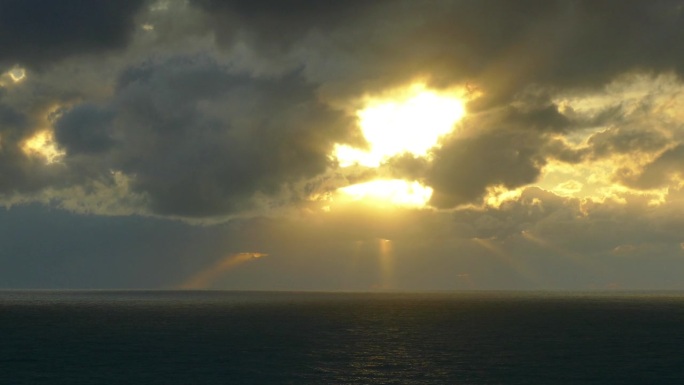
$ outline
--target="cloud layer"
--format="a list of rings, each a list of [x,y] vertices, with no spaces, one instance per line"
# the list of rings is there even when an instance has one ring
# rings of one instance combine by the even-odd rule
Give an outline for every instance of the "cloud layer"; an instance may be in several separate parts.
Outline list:
[[[59,5],[33,1],[0,1],[0,202],[5,206],[34,202],[81,213],[151,216],[186,220],[195,223],[245,221],[275,238],[287,230],[259,222],[264,215],[275,221],[321,220],[322,228],[312,229],[298,221],[296,226],[329,240],[322,231],[339,235],[341,251],[360,240],[406,237],[405,250],[438,255],[434,261],[443,261],[460,246],[473,255],[493,255],[510,248],[512,256],[552,254],[571,260],[578,255],[593,255],[613,259],[650,254],[673,258],[682,252],[678,235],[684,176],[684,82],[684,2],[671,0],[638,1],[349,1],[329,3],[312,0],[274,1],[77,1]],[[428,160],[401,153],[376,169],[360,167],[341,168],[332,155],[336,143],[364,147],[356,112],[368,97],[378,97],[416,82],[441,91],[456,87],[465,91],[467,115],[432,151]],[[434,189],[429,208],[416,212],[400,208],[392,215],[335,201],[336,189],[356,182],[389,177],[418,181]],[[377,215],[402,216],[407,229],[387,230],[388,224],[363,214],[365,210]],[[434,230],[434,243],[421,249],[418,234],[421,226]],[[365,221],[378,225],[355,232],[347,229]],[[628,268],[621,279],[635,279]],[[458,246],[440,248],[444,241]]]

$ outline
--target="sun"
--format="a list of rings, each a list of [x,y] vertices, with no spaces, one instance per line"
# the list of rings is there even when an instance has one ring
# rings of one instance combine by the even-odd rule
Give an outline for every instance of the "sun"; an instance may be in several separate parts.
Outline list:
[[[367,150],[339,144],[335,146],[334,156],[342,168],[356,164],[368,167],[378,167],[391,157],[405,153],[420,157],[429,157],[429,150],[437,146],[439,138],[453,131],[455,123],[464,117],[465,111],[463,100],[458,94],[451,92],[440,92],[427,89],[425,85],[417,84],[388,98],[370,99],[364,108],[356,112],[362,133],[369,145]]]
[[[465,116],[464,91],[460,89],[442,90],[430,90],[423,84],[415,84],[379,97],[368,98],[363,105],[356,113],[362,134],[368,144],[367,148],[358,148],[341,144],[335,145],[332,157],[342,167],[359,166],[378,170],[393,157],[404,154],[431,160],[431,151],[440,146],[440,139],[454,130],[457,122]],[[427,205],[432,195],[432,189],[418,181],[411,181],[399,179],[380,179],[344,187],[337,192],[353,200],[369,200],[403,206],[421,207]]]

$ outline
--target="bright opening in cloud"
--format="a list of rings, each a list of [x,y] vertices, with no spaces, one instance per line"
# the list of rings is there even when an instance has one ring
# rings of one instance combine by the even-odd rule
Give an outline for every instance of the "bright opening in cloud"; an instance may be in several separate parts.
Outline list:
[[[0,87],[6,87],[23,82],[27,78],[26,71],[23,67],[15,66],[5,72],[0,73]]]
[[[43,158],[47,164],[51,164],[60,160],[65,154],[65,152],[59,149],[55,143],[52,131],[46,130],[38,132],[24,142],[21,149],[29,156],[35,156]]]
[[[16,67],[11,70],[8,73],[12,80],[16,83],[21,81],[25,79],[26,75],[26,73],[24,69],[19,67]]]
[[[403,180],[393,179],[395,180],[378,180],[352,185],[337,190],[354,200],[371,200],[381,204],[390,204],[403,206],[424,207],[430,199],[433,191],[432,188],[425,186],[418,182],[411,182]]]
[[[438,147],[440,138],[453,131],[456,123],[465,116],[465,110],[463,98],[464,93],[460,91],[440,91],[428,89],[424,84],[414,84],[404,89],[379,97],[368,99],[364,107],[357,112],[358,121],[363,135],[368,144],[367,149],[338,144],[335,148],[332,156],[342,168],[357,165],[376,169],[392,157],[403,154],[410,154],[416,157],[429,158],[431,149]],[[377,180],[345,187],[337,191],[355,200],[370,200],[380,204],[420,207],[425,206],[430,199],[433,189],[418,182],[395,179],[393,180]]]
[[[356,164],[368,167],[376,167],[393,156],[408,153],[420,157],[428,157],[430,149],[438,145],[439,138],[452,131],[455,123],[465,115],[464,103],[457,93],[440,92],[426,89],[424,85],[414,85],[397,96],[384,99],[371,99],[367,106],[357,112],[361,130],[370,147],[368,150],[356,148],[346,145],[335,145],[334,157],[343,168]]]

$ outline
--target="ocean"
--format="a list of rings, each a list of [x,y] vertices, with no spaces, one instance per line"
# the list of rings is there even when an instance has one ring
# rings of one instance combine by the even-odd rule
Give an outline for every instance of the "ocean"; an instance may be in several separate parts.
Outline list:
[[[163,291],[0,291],[0,385],[32,384],[165,384],[548,384],[684,384],[684,295],[676,293],[512,293],[504,292],[426,293],[302,293],[276,292]]]

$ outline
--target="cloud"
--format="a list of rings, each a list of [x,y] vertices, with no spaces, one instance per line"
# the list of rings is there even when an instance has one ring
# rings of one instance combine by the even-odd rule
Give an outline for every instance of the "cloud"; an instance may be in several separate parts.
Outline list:
[[[69,110],[67,114],[56,121],[55,126],[55,132],[56,140],[64,147],[68,154],[72,155],[79,154],[95,154],[105,152],[114,145],[110,125],[113,118],[113,111],[101,108],[96,105],[90,104],[81,104]]]
[[[654,152],[663,148],[665,138],[656,131],[630,130],[621,126],[595,135],[583,149],[574,149],[557,138],[585,128],[618,123],[620,107],[608,106],[600,113],[591,117],[565,110],[553,100],[557,93],[597,91],[618,77],[633,71],[679,71],[683,52],[670,46],[684,32],[679,21],[681,10],[675,2],[636,3],[601,5],[588,1],[572,2],[478,3],[455,1],[431,2],[374,2],[370,4],[342,4],[327,8],[305,1],[288,5],[285,11],[271,3],[219,2],[204,1],[193,3],[211,15],[218,42],[227,51],[242,58],[242,65],[258,73],[277,73],[300,67],[304,77],[318,84],[323,95],[331,101],[425,76],[432,85],[475,84],[483,90],[483,96],[468,105],[473,116],[468,123],[472,134],[453,139],[435,152],[434,165],[428,169],[408,159],[393,161],[394,173],[426,181],[435,191],[432,202],[438,207],[448,208],[481,200],[488,188],[498,185],[515,188],[537,181],[548,158],[574,163],[632,152]],[[377,23],[380,16],[393,23]]]
[[[5,104],[4,100],[8,97],[0,87],[0,172],[2,176],[0,180],[0,194],[7,195],[18,195],[35,192],[53,183],[58,184],[60,179],[61,170],[50,168],[46,168],[42,162],[38,162],[28,156],[23,148],[27,138],[26,133],[30,131],[34,123],[32,117],[22,111]]]
[[[559,164],[590,168],[601,162],[613,162],[613,170],[602,173],[630,188],[662,187],[673,172],[663,151],[673,151],[673,121],[648,121],[663,101],[657,98],[670,92],[663,84],[677,81],[684,55],[675,43],[683,34],[679,3],[668,1],[618,3],[525,1],[521,3],[449,1],[422,2],[396,1],[320,3],[315,1],[263,2],[198,0],[191,2],[125,2],[36,7],[32,2],[4,2],[2,15],[21,15],[26,23],[8,22],[4,27],[13,38],[0,62],[29,68],[23,83],[4,88],[0,106],[0,137],[4,150],[5,192],[49,196],[59,201],[57,191],[92,191],[95,196],[121,197],[125,190],[148,206],[139,213],[188,218],[222,217],[267,208],[301,204],[314,193],[324,193],[346,183],[386,175],[423,181],[434,189],[432,205],[444,209],[482,203],[494,188],[516,189],[544,181]],[[354,113],[364,95],[375,95],[419,78],[433,87],[464,85],[481,96],[468,101],[468,117],[451,137],[444,139],[430,162],[400,155],[379,171],[338,170],[328,157],[334,144],[359,140]],[[53,130],[55,143],[67,154],[59,165],[46,165],[21,151],[21,143],[42,130]],[[620,98],[649,81],[657,85],[640,99],[641,109]],[[580,175],[572,175],[581,194],[595,187]],[[630,89],[617,80],[639,75],[647,80]],[[648,80],[670,72],[670,79]],[[632,155],[640,161],[621,162]],[[598,103],[607,94],[611,102]],[[104,194],[104,185],[114,190]]]
[[[67,151],[65,162],[72,169],[92,168],[93,163],[99,164],[99,172],[120,171],[131,177],[133,191],[147,195],[153,214],[198,217],[231,214],[254,208],[256,196],[275,197],[299,182],[323,173],[330,164],[328,156],[334,143],[345,141],[354,121],[344,114],[319,102],[312,87],[306,84],[296,72],[267,80],[236,73],[206,56],[173,58],[131,67],[121,74],[114,95],[105,105],[80,104],[63,113],[56,123],[56,138]]]
[[[641,126],[637,129],[631,129],[628,127],[619,126],[615,127],[611,127],[594,135],[589,138],[588,143],[592,150],[591,157],[598,158],[608,157],[614,154],[645,153],[654,153],[667,147],[671,142],[669,138],[663,133],[648,127]]]
[[[513,248],[518,242],[535,243],[542,248],[535,251],[554,257],[561,257],[570,255],[597,258],[611,258],[616,248],[621,251],[629,250],[636,252],[640,245],[660,245],[661,248],[675,250],[682,236],[675,230],[684,224],[680,218],[669,215],[667,205],[649,205],[647,201],[635,195],[626,203],[609,200],[601,202],[559,196],[537,187],[527,187],[518,198],[506,201],[500,207],[471,208],[457,211],[453,213],[454,220],[471,228],[473,237],[480,239],[488,239],[506,249],[506,244]],[[645,247],[640,257],[649,258]],[[629,243],[632,247],[622,247]]]
[[[669,185],[674,177],[680,177],[684,171],[682,166],[684,159],[684,145],[680,144],[664,152],[638,172],[634,173],[624,168],[621,176],[622,182],[632,187],[639,189],[650,189],[657,188]]]
[[[36,0],[7,0],[0,3],[0,46],[3,47],[0,53],[0,67],[18,64],[34,68],[44,68],[63,58],[77,54],[91,54],[125,47],[131,34],[134,16],[144,3],[142,0],[104,1],[93,2],[85,0],[77,0],[66,3],[47,2]]]
[[[529,122],[536,121],[545,126],[544,117],[540,120],[536,110],[526,114],[518,113],[512,114],[507,110],[478,115],[465,121],[461,132],[456,134],[440,148],[435,151],[432,167],[427,171],[425,181],[435,190],[431,202],[436,207],[449,208],[468,203],[479,203],[490,186],[502,185],[509,189],[533,183],[539,176],[546,161],[541,152],[548,139],[537,131]],[[550,122],[557,121],[554,115]]]
[[[437,85],[469,81],[480,84],[487,89],[487,98],[481,100],[483,105],[504,103],[513,95],[529,85],[573,87],[599,86],[610,80],[617,74],[633,70],[681,70],[683,52],[675,46],[683,32],[679,3],[671,1],[639,2],[601,2],[585,1],[565,2],[532,1],[512,3],[505,1],[484,2],[450,1],[420,2],[346,2],[332,6],[312,1],[300,1],[284,4],[242,2],[196,1],[197,5],[211,15],[214,21],[212,25],[220,44],[233,51],[245,48],[251,53],[248,67],[270,69],[304,66],[306,74],[314,81],[323,83],[329,92],[353,92],[381,87],[418,76],[429,76]]]

